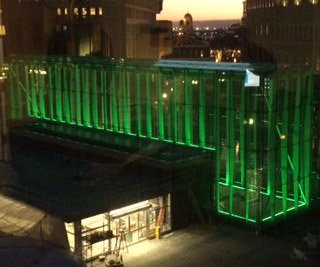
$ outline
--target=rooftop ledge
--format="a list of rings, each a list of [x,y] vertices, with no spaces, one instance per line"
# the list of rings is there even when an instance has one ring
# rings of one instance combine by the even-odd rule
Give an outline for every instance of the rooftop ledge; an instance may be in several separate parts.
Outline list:
[[[277,70],[275,64],[236,63],[223,62],[219,63],[206,61],[180,60],[160,60],[138,59],[133,59],[93,57],[53,57],[47,56],[43,57],[35,56],[33,57],[25,57],[12,60],[12,63],[22,64],[36,62],[42,64],[58,63],[60,62],[66,64],[80,64],[89,65],[93,64],[96,66],[114,66],[137,67],[164,68],[162,69],[179,69],[201,71],[235,72],[244,73],[248,70],[258,72],[268,72]]]

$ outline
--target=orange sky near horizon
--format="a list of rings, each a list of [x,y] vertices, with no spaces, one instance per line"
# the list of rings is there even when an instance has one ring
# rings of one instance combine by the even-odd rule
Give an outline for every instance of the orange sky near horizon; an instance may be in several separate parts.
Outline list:
[[[191,13],[195,21],[196,20],[212,20],[235,19],[241,19],[242,15],[243,0],[163,0],[163,10],[160,15],[157,16],[158,19],[163,20],[167,20],[178,21],[182,19],[187,12]]]

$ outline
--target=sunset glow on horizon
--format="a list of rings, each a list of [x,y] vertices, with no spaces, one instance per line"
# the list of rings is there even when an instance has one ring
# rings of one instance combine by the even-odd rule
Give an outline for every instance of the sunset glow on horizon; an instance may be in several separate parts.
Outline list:
[[[184,17],[187,12],[191,13],[195,21],[196,20],[212,20],[235,19],[241,19],[242,15],[243,0],[163,0],[163,10],[157,18],[161,20],[167,20],[178,21]]]

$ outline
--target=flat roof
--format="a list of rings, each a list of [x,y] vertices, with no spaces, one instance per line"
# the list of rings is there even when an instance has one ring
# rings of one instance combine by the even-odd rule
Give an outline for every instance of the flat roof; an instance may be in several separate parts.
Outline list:
[[[71,140],[90,144],[102,146],[127,153],[133,153],[154,160],[164,162],[176,162],[182,160],[187,160],[194,157],[197,157],[205,153],[210,153],[200,148],[195,147],[193,148],[169,142],[160,141],[155,139],[144,138],[140,136],[117,133],[105,130],[61,123],[41,119],[28,123],[23,129],[35,134],[44,134],[52,137],[63,138],[67,140]]]
[[[85,65],[97,67],[101,66],[137,68],[141,67],[148,68],[170,68],[175,69],[216,71],[223,72],[228,72],[245,73],[247,69],[253,72],[268,73],[276,70],[276,65],[268,63],[249,63],[244,62],[242,63],[222,62],[216,63],[211,61],[188,60],[164,59],[160,60],[142,59],[136,60],[138,59],[110,58],[81,57],[62,57],[52,56],[34,57],[26,56],[18,59],[13,59],[11,62],[21,64],[31,64],[35,61],[45,64],[66,64]]]
[[[212,161],[211,152],[178,146],[154,140],[140,139],[135,137],[76,126],[44,122],[29,124],[25,127],[13,129],[11,136],[13,150],[12,155],[15,170],[20,177],[18,184],[12,186],[10,191],[13,196],[24,200],[48,212],[61,217],[66,221],[72,221],[91,216],[138,202],[171,193],[176,184],[185,179],[185,183],[192,176],[187,168],[196,168],[200,165]],[[183,173],[188,173],[182,177]]]

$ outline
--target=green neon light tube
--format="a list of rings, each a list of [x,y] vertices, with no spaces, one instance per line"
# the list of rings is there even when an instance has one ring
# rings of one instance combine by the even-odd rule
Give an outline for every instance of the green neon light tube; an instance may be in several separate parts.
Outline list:
[[[206,103],[205,90],[204,86],[205,80],[202,78],[200,78],[199,83],[199,135],[200,147],[203,147],[203,149],[206,145]]]
[[[66,67],[63,67],[63,91],[62,95],[63,99],[63,115],[65,122],[70,123],[71,121],[70,108],[69,91],[68,78],[67,71]]]
[[[55,66],[55,78],[54,76],[55,84],[55,100],[56,108],[55,106],[56,112],[56,120],[59,121],[63,121],[62,116],[62,104],[61,85],[61,76],[60,67],[57,63]],[[34,75],[32,75],[32,84],[34,84]]]

